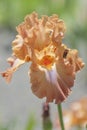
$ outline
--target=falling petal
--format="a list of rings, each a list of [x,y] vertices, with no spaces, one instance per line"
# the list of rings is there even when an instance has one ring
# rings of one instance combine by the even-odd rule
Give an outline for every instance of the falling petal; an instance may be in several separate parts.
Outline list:
[[[59,62],[59,63],[54,64],[54,65],[51,70],[48,70],[44,68],[42,68],[39,66],[37,66],[33,64],[31,66],[30,74],[30,78],[32,85],[32,87],[31,87],[34,94],[40,98],[46,97],[47,98],[47,102],[53,102],[51,101],[55,100],[55,103],[59,103],[64,100],[65,100],[67,96],[68,96],[70,92],[70,88],[73,86],[74,80],[74,76],[73,72],[71,68],[69,70],[69,66],[67,66],[67,70],[65,70],[66,66],[62,63]],[[71,69],[71,74],[70,72]]]

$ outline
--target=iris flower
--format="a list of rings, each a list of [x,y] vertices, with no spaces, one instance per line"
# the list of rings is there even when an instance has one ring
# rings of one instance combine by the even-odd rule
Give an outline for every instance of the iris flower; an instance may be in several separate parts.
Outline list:
[[[73,50],[69,48],[64,44],[62,42],[63,36],[64,38],[64,33],[66,28],[64,23],[57,15],[53,15],[49,17],[47,16],[43,16],[40,18],[38,18],[38,14],[34,12],[33,13],[26,16],[24,22],[20,24],[17,28],[18,35],[17,35],[15,39],[12,43],[12,48],[13,52],[12,57],[9,58],[8,61],[10,63],[11,67],[4,72],[3,71],[2,75],[6,80],[8,83],[11,80],[13,72],[15,72],[20,66],[26,62],[31,62],[31,65],[28,72],[30,78],[31,86],[32,91],[37,97],[42,98],[46,97],[46,101],[48,102],[52,102],[59,103],[65,100],[68,95],[69,95],[71,91],[71,87],[73,86],[76,72],[82,69],[84,65],[84,64],[81,59],[81,58],[78,57],[78,51],[74,49]]]

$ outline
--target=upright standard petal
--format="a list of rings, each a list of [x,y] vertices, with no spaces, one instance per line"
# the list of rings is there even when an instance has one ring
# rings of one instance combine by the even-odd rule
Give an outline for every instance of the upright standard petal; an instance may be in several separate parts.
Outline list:
[[[26,60],[24,61],[29,62],[31,58],[31,49],[24,43],[24,39],[19,35],[17,35],[15,40],[12,42],[12,48],[14,57],[15,56],[21,60]]]
[[[58,44],[59,43],[61,43],[62,39],[63,39],[65,30],[65,26],[64,22],[60,19],[59,19],[57,15],[53,15],[49,17],[47,16],[43,16],[40,18],[38,18],[38,14],[34,12],[31,14],[26,16],[24,22],[20,24],[17,28],[17,30],[20,36],[23,38],[24,42],[25,43],[31,48],[33,47],[35,49],[39,50],[39,51],[43,49],[48,46],[51,42],[51,41]]]

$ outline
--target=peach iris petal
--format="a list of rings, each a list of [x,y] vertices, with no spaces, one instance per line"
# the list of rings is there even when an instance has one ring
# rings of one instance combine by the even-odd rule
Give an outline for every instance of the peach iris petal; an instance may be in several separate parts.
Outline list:
[[[47,102],[53,102],[51,101],[55,100],[55,103],[59,103],[64,100],[65,100],[67,96],[68,96],[70,92],[70,88],[72,87],[74,82],[74,78],[75,78],[71,67],[65,65],[64,62],[58,61],[54,64],[54,65],[51,70],[48,70],[39,66],[37,66],[33,64],[31,66],[30,75],[32,86],[33,87],[31,87],[34,94],[40,98],[46,97],[47,98]],[[66,71],[65,69],[66,67]]]
[[[67,59],[71,65],[72,65],[75,70],[74,71],[76,72],[80,70],[82,70],[80,69],[84,67],[84,62],[83,64],[82,60],[78,55],[78,51],[74,49],[72,50],[70,49],[67,55]]]
[[[23,38],[19,35],[17,35],[15,40],[12,42],[12,46],[13,54],[14,55],[21,60],[24,60],[28,62],[29,61],[30,61],[31,54],[31,50],[30,49],[24,42]]]
[[[10,63],[11,67],[6,70],[6,71],[1,73],[4,78],[5,78],[8,83],[11,81],[12,75],[21,65],[25,63],[25,61],[17,59],[9,58],[8,61]]]
[[[49,76],[47,79],[46,74],[47,72],[46,71],[48,70],[44,69],[41,70],[38,66],[36,68],[36,65],[32,64],[30,72],[30,80],[32,84],[31,88],[34,94],[40,98],[46,97],[48,102],[52,102],[54,99],[58,97],[59,101],[60,100],[57,89],[54,84],[49,80],[51,80]],[[56,93],[57,91],[57,95]]]
[[[74,66],[72,66],[67,62],[62,61],[64,60],[58,60],[56,64],[57,71],[62,83],[64,83],[61,85],[65,84],[65,86],[68,86],[66,87],[71,88],[73,86],[75,77],[75,73],[73,67]]]
[[[49,16],[51,17],[45,16],[41,17],[43,18],[38,18],[38,17],[37,13],[33,12],[32,14],[28,15],[25,17],[25,21],[17,27],[17,30],[19,34],[23,39],[26,44],[31,47],[40,51],[41,50],[45,47],[49,45],[51,41],[58,44],[59,42],[60,44],[63,37],[65,30],[65,26],[63,21],[59,19],[57,15]]]

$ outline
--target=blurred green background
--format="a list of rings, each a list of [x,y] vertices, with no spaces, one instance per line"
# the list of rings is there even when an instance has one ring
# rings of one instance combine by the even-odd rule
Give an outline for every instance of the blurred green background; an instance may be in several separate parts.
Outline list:
[[[63,19],[65,21],[67,28],[67,32],[69,43],[72,45],[70,46],[74,46],[78,44],[78,40],[81,40],[86,41],[87,39],[87,1],[85,0],[33,0],[35,1],[29,0],[13,0],[15,1],[9,0],[0,0],[0,26],[8,27],[14,29],[15,29],[15,25],[16,26],[21,22],[22,22],[26,14],[28,14],[34,11],[38,12],[39,15],[45,15],[43,14],[50,15],[51,15],[55,13],[59,15],[59,17]]]
[[[4,61],[11,53],[11,43],[13,39],[14,39],[17,32],[16,31],[16,26],[21,23],[26,15],[35,11],[39,14],[39,16],[43,15],[47,15],[49,16],[53,14],[58,14],[59,17],[65,21],[66,27],[67,28],[64,40],[63,42],[67,44],[70,48],[75,48],[79,50],[79,54],[83,59],[84,62],[87,63],[87,0],[0,0],[0,46],[1,44],[0,51],[0,71],[4,70],[6,66],[6,62]],[[28,97],[29,91],[27,94],[22,92],[21,97],[23,98],[15,99],[17,98],[12,99],[13,106],[16,106],[13,104],[17,101],[13,101],[18,99],[18,104],[16,109],[12,111],[11,108],[10,103],[6,97],[5,93],[9,98],[13,98],[12,95],[8,96],[9,94],[8,90],[7,89],[7,85],[3,82],[6,82],[0,77],[1,90],[0,91],[0,112],[2,113],[2,117],[5,118],[6,114],[10,109],[10,114],[13,112],[13,114],[16,110],[17,112],[22,110],[17,110],[17,108],[22,108],[25,104],[26,108],[25,111],[31,107],[29,106],[28,105],[28,98],[30,103],[32,99],[33,101],[37,100],[35,104],[31,105],[32,106],[40,106],[38,111],[41,111],[41,105],[37,105],[38,103],[41,104],[41,100],[34,98],[36,97]],[[78,88],[75,88],[73,93],[68,100],[68,103],[74,99],[78,98],[84,95],[85,97],[87,94],[87,68],[85,67],[81,72],[76,82],[77,87],[80,86],[79,91]],[[11,90],[10,93],[15,93],[16,95],[16,91],[19,92],[20,89],[21,91],[25,91],[24,85],[28,86],[29,82],[28,79],[24,81],[23,76],[19,79],[19,81],[22,77],[22,82],[28,82],[24,84],[22,83],[17,82],[17,78],[12,81],[11,87],[15,88],[17,85],[16,89],[17,89],[18,85],[20,86],[22,85],[23,86],[22,90],[21,89],[21,87],[19,87],[19,90],[16,90],[15,89]],[[28,126],[24,129],[28,130],[36,130],[36,127],[35,129],[32,127],[36,124],[34,118],[30,117],[28,121]],[[10,127],[9,122],[8,120],[7,123],[6,128],[5,125],[1,126],[0,130],[17,130],[16,128],[13,129],[15,123],[13,120]],[[18,79],[22,75],[22,71],[20,71],[20,72],[20,76],[18,74]],[[9,106],[3,104],[8,101]],[[75,92],[78,91],[78,94],[78,96]],[[42,114],[38,112],[40,117],[41,115]],[[38,127],[37,130],[42,130]],[[32,107],[29,111],[30,112],[31,112]],[[37,109],[33,109],[34,112]],[[18,130],[21,130],[24,128],[20,129],[18,128]],[[4,117],[3,116],[3,112],[4,114],[5,112]],[[19,115],[16,112],[17,116]],[[18,96],[20,96],[18,92]],[[31,94],[30,94],[30,95],[34,96]],[[26,102],[26,104],[23,103]],[[54,114],[54,109],[53,112]]]

